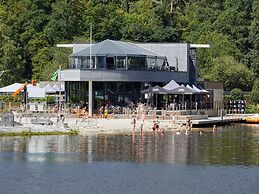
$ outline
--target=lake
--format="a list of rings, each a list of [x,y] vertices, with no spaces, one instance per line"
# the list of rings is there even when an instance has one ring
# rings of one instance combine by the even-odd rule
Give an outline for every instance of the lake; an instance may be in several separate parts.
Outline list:
[[[222,127],[216,132],[212,132],[211,128],[203,129],[204,133],[200,135],[197,130],[188,135],[183,134],[177,135],[173,132],[169,131],[164,134],[148,132],[141,133],[109,134],[100,134],[69,136],[49,136],[17,137],[0,137],[0,193],[113,193],[188,193],[205,193],[259,193],[259,125],[236,124]]]

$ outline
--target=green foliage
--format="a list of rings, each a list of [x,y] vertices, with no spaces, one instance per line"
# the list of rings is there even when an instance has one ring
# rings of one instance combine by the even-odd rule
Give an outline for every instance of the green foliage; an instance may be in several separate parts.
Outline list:
[[[252,90],[249,95],[250,96],[250,100],[255,103],[258,103],[259,105],[259,90]]]
[[[78,130],[74,130],[72,129],[68,131],[57,131],[41,132],[34,132],[30,130],[26,131],[18,132],[0,132],[0,137],[5,136],[20,136],[24,137],[37,136],[54,135],[78,135],[79,133],[79,131]]]
[[[259,90],[259,79],[255,80],[253,87],[253,90]]]
[[[0,101],[4,102],[4,104],[9,104],[10,102],[13,103],[17,104],[21,102],[22,102],[23,98],[22,100],[22,96],[18,96],[14,97],[9,95],[3,95],[1,96],[0,97]]]
[[[52,104],[56,101],[54,101],[54,96],[48,96],[47,95],[46,100],[48,104]]]
[[[243,100],[244,98],[244,94],[242,90],[238,88],[234,88],[236,89],[232,89],[230,92],[230,99],[233,100]]]
[[[126,40],[138,42],[177,42],[204,43],[212,45],[210,49],[198,49],[199,69],[201,77],[224,82],[226,89],[230,90],[237,87],[244,91],[250,90],[254,79],[259,76],[259,0],[162,0],[136,0],[132,1],[126,0],[115,0],[103,1],[99,0],[87,1],[75,0],[71,1],[63,0],[9,0],[0,2],[0,71],[7,70],[1,78],[1,86],[34,78],[38,80],[49,80],[52,73],[56,71],[60,65],[64,68],[68,66],[68,59],[71,49],[60,49],[55,46],[59,43],[85,42],[89,40],[90,33],[89,29],[91,24],[93,28],[93,40],[100,41],[105,39]]]
[[[227,90],[231,90],[238,87],[239,88],[245,91],[247,91],[251,90],[255,77],[253,72],[244,65],[239,63],[231,57],[227,56],[222,56],[224,57],[220,57],[213,59],[212,64],[212,69],[208,77],[212,80],[215,80],[223,82],[225,87]]]
[[[259,113],[259,107],[257,105],[253,104],[252,105],[251,103],[247,105],[246,108],[246,113],[250,114]]]
[[[249,97],[250,101],[254,103],[258,103],[259,105],[259,79],[255,80],[252,91],[249,93]]]

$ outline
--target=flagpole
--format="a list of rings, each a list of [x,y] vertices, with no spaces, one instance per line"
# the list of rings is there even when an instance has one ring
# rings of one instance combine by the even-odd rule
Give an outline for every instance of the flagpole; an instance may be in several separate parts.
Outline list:
[[[90,25],[90,69],[92,69],[92,47],[91,49],[92,45],[92,22]]]
[[[88,114],[91,118],[92,114],[92,105],[93,101],[92,96],[93,98],[92,94],[93,96],[92,91],[93,93],[92,89],[93,91],[92,85],[92,81],[89,80],[88,83]],[[92,45],[92,22],[90,25],[90,69],[92,69],[92,47],[91,49]]]
[[[58,112],[59,122],[60,124],[61,118],[61,66],[60,64],[58,77],[59,85],[59,103]]]

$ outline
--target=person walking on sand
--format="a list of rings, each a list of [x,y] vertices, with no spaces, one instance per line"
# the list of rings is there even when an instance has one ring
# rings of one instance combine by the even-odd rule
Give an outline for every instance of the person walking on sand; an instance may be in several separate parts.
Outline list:
[[[174,114],[172,117],[173,126],[175,126],[176,123],[175,116]]]
[[[99,109],[99,117],[102,118],[103,118],[103,108],[105,107],[101,106]]]
[[[108,105],[106,105],[104,111],[104,118],[108,118]]]

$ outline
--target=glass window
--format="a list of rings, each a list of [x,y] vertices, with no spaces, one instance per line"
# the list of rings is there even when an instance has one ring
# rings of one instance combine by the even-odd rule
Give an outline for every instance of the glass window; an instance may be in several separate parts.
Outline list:
[[[114,57],[107,57],[106,60],[106,68],[109,69],[115,69]]]
[[[128,69],[131,70],[142,70],[146,69],[146,57],[129,57],[128,60]]]
[[[126,69],[126,57],[116,57],[117,70],[118,69]]]
[[[97,69],[102,69],[106,68],[105,59],[105,57],[97,57]]]
[[[90,69],[90,57],[73,57],[73,59],[71,61],[71,66],[74,70],[75,68],[78,69]],[[95,68],[95,57],[92,57],[92,68]]]

